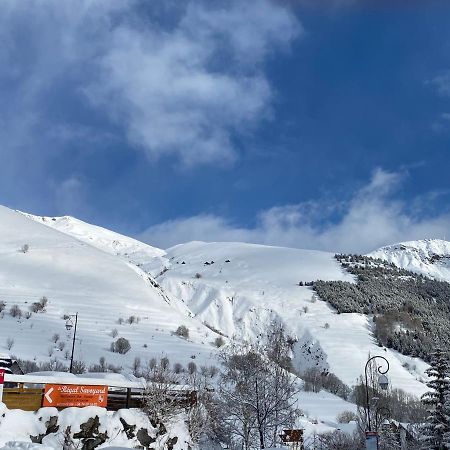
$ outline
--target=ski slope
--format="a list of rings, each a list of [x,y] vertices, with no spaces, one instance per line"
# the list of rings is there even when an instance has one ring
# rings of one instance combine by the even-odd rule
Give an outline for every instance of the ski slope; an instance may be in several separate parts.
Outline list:
[[[106,241],[99,238],[94,245],[31,220],[22,214],[0,206],[0,301],[6,302],[6,308],[0,316],[0,351],[7,351],[6,342],[9,338],[15,342],[9,351],[20,358],[46,361],[55,357],[63,361],[65,352],[70,347],[72,334],[66,331],[64,315],[79,313],[75,359],[95,364],[103,355],[109,363],[121,366],[128,372],[135,357],[140,357],[143,362],[154,356],[167,355],[171,361],[185,364],[195,357],[206,363],[213,347],[210,343],[217,336],[197,320],[192,318],[187,310],[161,291],[147,274],[124,259],[105,251]],[[30,318],[12,318],[9,313],[11,306],[18,305],[25,315],[32,303],[38,301],[43,295],[49,299],[46,312],[32,314]],[[125,355],[109,352],[110,344],[114,340],[110,333],[116,328],[119,336],[130,340],[131,350]],[[190,339],[186,340],[174,335],[174,331],[181,323],[190,329]],[[66,347],[61,352],[52,341],[53,334],[59,334]],[[133,315],[139,318],[139,324],[118,323],[119,318],[126,319]],[[20,250],[25,243],[30,249],[24,254]],[[162,251],[152,250],[157,258]]]
[[[391,367],[389,374],[393,386],[420,395],[425,391],[422,379],[426,365],[421,361],[378,346],[373,337],[368,316],[357,314],[338,314],[326,303],[317,299],[311,287],[299,286],[299,281],[307,282],[319,279],[353,281],[353,277],[340,266],[331,253],[236,243],[211,243],[193,242],[176,246],[166,251],[172,266],[157,279],[166,292],[182,299],[193,313],[205,323],[229,337],[238,340],[258,340],[264,337],[272,321],[280,321],[285,325],[289,335],[298,340],[294,348],[294,362],[299,372],[312,365],[317,365],[334,373],[348,385],[354,385],[358,378],[363,372],[368,356],[381,355],[389,359]],[[410,373],[402,366],[406,362],[415,369]]]
[[[63,355],[50,340],[54,333],[58,333],[68,346],[71,335],[65,332],[63,314],[80,313],[76,358],[93,364],[103,355],[109,363],[120,365],[128,372],[136,355],[145,361],[155,356],[168,355],[171,361],[185,364],[193,359],[199,364],[216,364],[214,341],[221,334],[226,341],[263,341],[273,320],[281,322],[294,340],[294,364],[300,372],[314,365],[333,372],[347,384],[353,385],[362,373],[368,356],[383,355],[391,362],[389,375],[393,386],[420,395],[424,392],[423,375],[426,365],[421,361],[378,346],[373,337],[371,319],[361,314],[338,314],[326,303],[316,298],[311,287],[298,285],[318,279],[353,281],[353,277],[340,266],[331,253],[238,243],[213,243],[193,242],[161,250],[122,235],[71,217],[51,218],[32,216],[0,207],[0,298],[6,301],[7,307],[0,322],[0,349],[4,352],[7,337],[15,338],[12,353],[22,358],[44,360],[56,357],[64,360]],[[50,300],[46,313],[34,314],[30,319],[13,319],[8,313],[9,306],[16,303],[24,310],[44,295]],[[114,328],[131,343],[132,348],[125,356],[110,352],[111,332]],[[190,333],[188,341],[173,334],[178,325],[187,325]],[[125,319],[133,315],[140,318],[140,323],[116,323],[120,317]],[[23,244],[30,244],[27,254],[19,251]]]

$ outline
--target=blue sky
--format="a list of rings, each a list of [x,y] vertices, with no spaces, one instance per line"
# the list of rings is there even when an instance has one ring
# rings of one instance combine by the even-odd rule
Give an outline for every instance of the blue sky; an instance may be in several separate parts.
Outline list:
[[[450,39],[448,2],[412,2],[407,6],[389,6],[390,2],[257,0],[253,2],[227,1],[141,1],[45,0],[38,4],[5,0],[0,3],[0,167],[0,204],[41,215],[72,215],[164,247],[188,240],[233,240],[337,251],[367,251],[385,244],[412,239],[450,236],[450,184],[448,174],[450,163]]]

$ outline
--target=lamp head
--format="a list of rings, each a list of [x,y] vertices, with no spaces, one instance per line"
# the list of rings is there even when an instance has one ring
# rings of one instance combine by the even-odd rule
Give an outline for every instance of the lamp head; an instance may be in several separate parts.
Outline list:
[[[378,383],[381,389],[386,391],[389,385],[389,381],[386,375],[380,375],[378,379]]]

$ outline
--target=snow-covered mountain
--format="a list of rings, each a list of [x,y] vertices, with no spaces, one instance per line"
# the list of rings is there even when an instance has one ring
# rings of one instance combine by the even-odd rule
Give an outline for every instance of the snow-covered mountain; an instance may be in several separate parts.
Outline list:
[[[65,329],[64,315],[79,312],[79,328],[76,358],[94,364],[101,356],[129,371],[136,355],[145,361],[154,356],[168,355],[172,363],[179,362],[185,364],[193,359],[199,364],[214,364],[214,356],[218,350],[213,344],[218,336],[237,341],[263,339],[274,320],[282,322],[292,338],[297,341],[294,348],[294,364],[301,370],[313,365],[328,369],[349,385],[353,385],[363,371],[368,355],[381,354],[389,359],[391,366],[389,374],[393,385],[419,395],[426,390],[422,382],[425,363],[378,346],[372,334],[372,324],[366,315],[358,314],[338,314],[325,302],[318,300],[311,287],[298,284],[319,279],[353,281],[353,276],[344,270],[332,253],[237,243],[213,243],[193,242],[161,250],[103,228],[88,224],[71,217],[51,218],[31,216],[0,207],[0,301],[7,303],[0,322],[0,351],[7,351],[6,342],[8,338],[15,340],[10,352],[22,358],[44,360],[57,357],[63,361],[71,336]],[[49,299],[45,313],[33,313],[31,317],[13,318],[8,311],[16,303],[24,312],[44,295]],[[131,349],[125,356],[110,352],[113,329],[131,342]],[[184,339],[173,333],[180,324],[189,328],[189,339]],[[65,344],[65,349],[60,351],[51,338],[56,333]],[[126,320],[131,316],[139,317],[139,323],[128,324]],[[30,245],[27,252],[20,251],[24,244]],[[382,249],[386,260],[392,252]],[[119,317],[125,319],[124,323],[118,324]]]
[[[103,355],[108,362],[129,369],[134,358],[138,356],[144,359],[166,353],[172,361],[187,363],[193,355],[205,363],[213,347],[203,343],[213,341],[216,335],[199,321],[191,317],[189,310],[177,299],[168,296],[148,274],[119,255],[113,253],[113,249],[134,248],[137,253],[138,244],[121,236],[120,245],[113,246],[116,236],[111,232],[110,248],[102,229],[92,228],[91,236],[96,245],[89,244],[80,238],[80,229],[69,227],[71,231],[77,230],[77,237],[48,227],[14,211],[0,206],[0,300],[6,304],[0,320],[0,351],[8,351],[6,341],[13,340],[13,345],[9,351],[21,358],[45,361],[56,357],[64,361],[64,355],[70,346],[71,334],[66,331],[63,316],[79,313],[77,341],[75,358],[90,363],[96,363]],[[131,341],[132,350],[123,356],[109,351],[115,328],[119,336]],[[29,314],[31,304],[44,296],[48,298],[47,312]],[[182,324],[190,328],[190,340],[184,340],[172,333]],[[147,252],[157,259],[164,253],[140,243],[143,253]],[[22,310],[22,317],[12,317],[9,312],[15,304]],[[51,342],[53,334],[59,334],[63,344]],[[127,319],[131,316],[138,318],[139,323],[128,324]],[[22,252],[23,245],[29,245],[28,251]],[[63,351],[58,348],[64,344]],[[125,320],[121,325],[119,319]]]
[[[450,282],[450,242],[444,240],[434,239],[405,242],[384,247],[375,251],[371,252],[368,256],[381,259],[392,263],[399,267],[430,277],[440,280]]]

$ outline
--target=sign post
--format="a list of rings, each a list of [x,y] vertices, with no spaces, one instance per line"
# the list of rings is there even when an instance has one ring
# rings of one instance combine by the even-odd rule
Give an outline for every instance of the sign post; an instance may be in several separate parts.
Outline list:
[[[366,438],[366,450],[377,450],[378,448],[378,433],[374,431],[367,431],[365,432]]]
[[[295,450],[301,450],[304,448],[303,445],[303,429],[291,429],[289,430],[283,430],[283,432],[280,436],[281,439],[284,444],[291,444],[292,449]]]
[[[2,402],[3,396],[4,379],[5,371],[4,369],[0,369],[0,402]]]
[[[96,386],[53,384],[46,384],[45,387],[43,402],[42,407],[58,407],[62,408],[69,407],[79,407],[92,406],[105,407],[107,406],[108,386]]]

